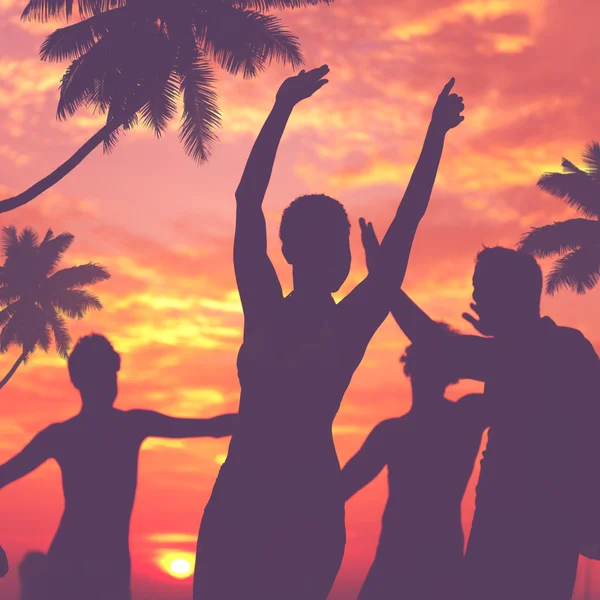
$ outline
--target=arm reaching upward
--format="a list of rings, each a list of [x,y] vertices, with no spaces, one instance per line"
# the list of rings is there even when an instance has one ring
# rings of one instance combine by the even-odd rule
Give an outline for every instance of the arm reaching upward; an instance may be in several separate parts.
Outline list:
[[[395,290],[402,285],[406,271],[411,248],[416,230],[427,209],[442,154],[446,134],[465,119],[460,113],[464,110],[463,98],[451,93],[455,81],[453,77],[444,87],[437,100],[421,153],[396,214],[381,243],[380,255],[376,267],[375,273],[382,283],[388,285]]]
[[[397,292],[403,282],[414,237],[418,226],[427,208],[441,158],[445,137],[448,131],[462,122],[464,117],[460,114],[464,108],[462,97],[450,93],[455,79],[451,79],[442,90],[435,105],[421,154],[396,214],[381,243],[377,259],[365,280],[340,303],[346,305],[346,323],[360,323],[369,340],[389,311],[391,295]]]
[[[53,425],[37,434],[25,448],[19,453],[0,467],[0,489],[13,482],[23,477],[37,468],[47,460],[52,457],[53,437]]]
[[[387,463],[386,440],[386,432],[391,421],[384,421],[375,427],[369,435],[361,448],[348,462],[342,470],[342,484],[344,499],[348,500],[369,483],[380,473]]]
[[[234,429],[237,422],[237,414],[226,414],[207,419],[179,418],[171,417],[154,411],[144,410],[131,411],[136,421],[136,426],[142,433],[142,438],[151,437],[176,438],[208,437],[219,438],[232,435]]]
[[[260,132],[251,152],[241,180],[236,192],[237,211],[234,244],[234,264],[238,288],[244,312],[247,327],[271,312],[273,306],[282,296],[281,286],[267,252],[266,225],[262,205],[271,175],[278,147],[288,120],[296,104],[302,100],[311,96],[328,82],[323,78],[330,70],[325,66],[288,78],[279,89],[274,106]]]

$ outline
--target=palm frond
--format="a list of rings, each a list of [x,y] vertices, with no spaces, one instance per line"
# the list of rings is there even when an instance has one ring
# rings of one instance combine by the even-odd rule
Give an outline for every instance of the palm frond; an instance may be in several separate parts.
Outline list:
[[[179,93],[179,88],[180,80],[179,75],[171,70],[172,65],[169,65],[161,78],[157,81],[155,90],[153,91],[147,104],[143,106],[140,112],[140,116],[143,124],[152,129],[157,137],[161,137],[167,127],[169,122],[175,115],[177,111],[177,100]]]
[[[126,18],[127,8],[121,8],[97,14],[89,18],[66,27],[57,29],[45,39],[40,50],[40,59],[52,62],[79,58],[91,49],[102,37],[108,33],[111,25],[118,21]]]
[[[65,18],[67,20],[72,16],[74,4],[73,0],[30,0],[26,6],[21,16],[22,20],[34,20],[45,22],[51,19]],[[99,12],[103,12],[126,5],[127,0],[78,0],[77,4],[79,15],[84,18],[92,16]]]
[[[43,326],[40,330],[39,334],[32,347],[35,348],[37,345],[47,353],[50,349],[52,344],[52,330],[50,324],[43,320]]]
[[[593,141],[586,145],[583,156],[583,160],[587,168],[586,170],[597,183],[600,183],[600,143]]]
[[[14,302],[5,307],[0,313],[0,328],[5,326],[18,309],[19,307],[19,302]]]
[[[578,169],[571,163],[565,160],[563,162],[566,173],[547,173],[542,176],[538,182],[538,187],[554,196],[564,200],[571,206],[577,209],[586,217],[600,217],[600,186],[586,173]]]
[[[14,345],[19,344],[19,336],[20,324],[18,315],[14,314],[11,314],[0,332],[0,354],[4,354]]]
[[[4,285],[0,287],[0,306],[6,306],[15,301],[18,300],[19,296],[14,290],[12,290],[10,285]]]
[[[197,26],[200,42],[206,52],[222,67],[230,73],[235,75],[241,71],[245,78],[254,77],[275,59],[285,64],[289,63],[294,69],[304,63],[298,39],[289,32],[278,17],[268,15],[223,4],[218,10],[212,10],[199,13]]]
[[[51,343],[49,335],[49,329],[43,311],[33,303],[20,303],[18,309],[14,310],[0,332],[0,353],[5,353],[12,345],[21,346],[26,353],[32,353],[38,345],[47,351]]]
[[[110,278],[110,274],[105,267],[94,263],[85,264],[59,270],[49,277],[46,283],[49,294],[58,294],[67,289],[80,289],[89,285],[94,285]]]
[[[59,263],[64,254],[72,244],[74,240],[74,235],[64,232],[55,237],[46,238],[40,245],[38,251],[39,256],[38,263],[43,276],[49,275]],[[52,234],[51,229],[48,233]]]
[[[71,290],[64,290],[50,299],[53,307],[65,313],[68,317],[73,318],[81,319],[88,310],[102,310],[102,304],[96,296],[84,290],[75,289]]]
[[[110,154],[115,147],[118,141],[121,131],[121,127],[111,132],[103,141],[103,152],[106,154]]]
[[[116,109],[116,98],[136,88],[138,81],[131,77],[131,71],[123,74],[123,63],[128,57],[128,46],[133,45],[137,52],[136,40],[132,38],[131,29],[126,23],[113,35],[108,35],[103,37],[98,41],[83,55],[72,61],[61,80],[60,87],[60,95],[57,111],[58,120],[63,120],[72,115],[82,106],[92,106],[102,114],[106,113],[111,106]]]
[[[264,12],[274,10],[292,9],[299,8],[321,4],[332,4],[334,0],[232,0],[231,4],[245,9],[252,9]]]
[[[53,332],[56,348],[59,355],[64,358],[68,358],[69,353],[72,343],[72,339],[70,335],[64,318],[51,306],[45,306],[44,309],[47,321]]]
[[[563,166],[563,172],[566,173],[574,173],[585,174],[585,171],[584,171],[578,167],[573,163],[567,159],[563,157],[561,163],[562,168]]]
[[[176,74],[170,75],[173,71],[176,49],[164,32],[151,25],[126,28],[119,32],[118,38],[113,39],[114,47],[121,49],[112,59],[111,68],[106,70],[101,82],[90,99],[90,103],[107,112],[107,124],[114,122],[120,123],[120,127],[104,140],[104,152],[111,152],[118,138],[119,130],[128,131],[139,123],[138,114],[142,110],[145,124],[155,128],[155,133],[161,133],[177,109],[173,95],[173,82],[178,80]]]
[[[100,64],[93,70],[93,59],[95,54],[99,54],[98,49],[104,40],[102,40],[96,44],[83,56],[73,61],[69,66],[61,79],[60,88],[60,95],[57,110],[57,119],[64,120],[68,117],[74,115],[79,108],[90,103],[95,90],[95,80],[99,75]]]
[[[19,246],[23,249],[37,249],[39,242],[39,238],[37,233],[33,229],[29,227],[25,227],[19,235],[18,240]]]
[[[73,0],[29,0],[21,15],[21,19],[26,20],[36,20],[45,22],[51,19],[64,17],[68,19],[72,15],[73,5]]]
[[[214,130],[220,126],[220,116],[217,103],[217,97],[213,87],[214,79],[209,63],[197,51],[193,61],[187,64],[178,63],[178,71],[181,78],[180,88],[183,94],[183,114],[179,134],[180,139],[183,143],[185,152],[197,162],[205,162],[209,157],[213,146],[217,139]]]
[[[2,243],[3,253],[7,259],[11,253],[12,255],[17,248],[18,250],[19,242],[16,226],[5,226],[2,231]]]
[[[556,261],[546,279],[546,289],[548,293],[552,295],[561,289],[566,288],[574,289],[579,294],[583,294],[594,287],[600,278],[600,248],[596,247],[584,247],[572,251]]]
[[[562,222],[558,222],[542,227],[533,228],[522,237],[518,245],[519,249],[540,258],[545,258],[557,254],[562,255],[583,246],[600,246],[600,221],[584,219],[572,219]]]

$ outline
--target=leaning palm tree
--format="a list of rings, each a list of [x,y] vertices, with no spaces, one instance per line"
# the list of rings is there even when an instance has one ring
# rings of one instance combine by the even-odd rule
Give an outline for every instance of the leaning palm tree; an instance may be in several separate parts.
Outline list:
[[[57,117],[62,120],[73,115],[80,107],[88,107],[106,116],[106,124],[66,161],[50,174],[19,195],[0,201],[0,213],[22,206],[48,189],[72,170],[102,142],[107,152],[114,145],[119,131],[130,129],[140,121],[160,137],[177,112],[177,98],[182,96],[183,112],[179,135],[186,153],[200,163],[206,161],[216,140],[215,130],[220,124],[211,60],[233,75],[241,73],[246,78],[256,77],[273,59],[297,68],[303,61],[298,40],[283,25],[278,17],[264,14],[260,11],[332,2],[330,0],[168,0],[79,0],[79,14],[88,18],[58,30],[48,36],[41,48],[41,59],[49,61],[72,60],[61,81]],[[44,20],[58,16],[70,17],[74,0],[31,0],[23,12],[23,18]]]
[[[524,235],[519,243],[519,248],[540,258],[544,258],[556,255],[560,256],[547,276],[546,289],[550,295],[563,288],[571,288],[581,295],[593,288],[600,279],[600,145],[595,141],[586,146],[583,156],[585,167],[583,171],[566,159],[562,159],[563,173],[545,173],[537,183],[540,188],[561,199],[571,206],[576,208],[585,218],[576,218],[536,228]]]
[[[52,336],[59,355],[66,358],[72,344],[64,316],[71,318],[82,318],[89,309],[101,309],[102,305],[97,297],[89,293],[84,288],[110,278],[109,272],[103,267],[92,263],[56,270],[63,255],[73,242],[74,236],[68,233],[63,233],[55,237],[50,229],[40,243],[34,230],[26,228],[19,234],[13,226],[3,228],[2,236],[3,252],[6,260],[0,268],[0,306],[4,307],[0,312],[0,353],[6,353],[13,345],[21,349],[20,356],[0,383],[0,389],[6,384],[21,364],[27,361],[37,347],[48,352],[52,344]]]

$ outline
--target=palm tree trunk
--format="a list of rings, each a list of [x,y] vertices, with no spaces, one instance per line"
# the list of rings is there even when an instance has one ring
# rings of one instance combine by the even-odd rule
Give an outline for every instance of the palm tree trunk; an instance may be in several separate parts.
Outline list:
[[[24,361],[26,354],[24,351],[14,364],[7,374],[0,382],[0,389],[9,381],[12,376],[16,371],[20,365]]]
[[[6,199],[0,201],[0,213],[4,213],[19,207],[29,202],[47,190],[73,170],[78,165],[101,143],[112,133],[118,129],[127,119],[123,118],[108,123],[95,134],[67,160],[50,174],[36,183],[27,190],[16,196]]]

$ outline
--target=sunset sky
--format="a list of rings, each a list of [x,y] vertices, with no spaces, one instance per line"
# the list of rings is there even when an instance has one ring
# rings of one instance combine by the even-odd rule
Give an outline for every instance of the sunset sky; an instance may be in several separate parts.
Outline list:
[[[431,206],[419,229],[404,288],[433,316],[470,331],[459,315],[469,306],[474,256],[483,244],[512,246],[528,228],[573,216],[573,211],[556,199],[537,190],[535,184],[542,172],[559,169],[562,155],[579,165],[584,144],[600,137],[600,82],[594,57],[600,46],[597,30],[600,8],[588,0],[337,0],[333,5],[286,12],[282,18],[302,42],[308,68],[328,63],[330,84],[295,110],[282,143],[265,203],[271,256],[288,292],[292,273],[281,255],[276,232],[283,207],[301,193],[324,192],[344,202],[352,222],[353,267],[343,293],[366,274],[357,219],[364,215],[382,233],[391,219],[417,159],[435,98],[450,76],[465,101],[465,123],[449,134]],[[292,72],[274,64],[257,80],[241,80],[217,70],[223,125],[212,160],[201,168],[185,155],[174,129],[158,141],[143,128],[122,136],[112,155],[98,149],[61,183],[26,207],[0,216],[0,224],[71,233],[77,237],[62,266],[94,261],[108,267],[113,279],[94,288],[106,308],[69,325],[73,338],[93,331],[107,335],[122,355],[118,408],[149,408],[180,416],[206,417],[237,410],[239,390],[235,363],[241,339],[242,314],[232,269],[233,194],[253,142],[271,106],[278,84]],[[44,64],[37,59],[40,43],[53,26],[19,22],[24,0],[0,0],[0,198],[18,193],[55,168],[102,125],[101,117],[82,112],[65,123],[55,120],[58,83],[66,64]],[[163,567],[173,559],[192,557],[201,515],[227,448],[228,440],[152,441],[145,442],[140,457],[140,476],[131,532],[134,598],[152,600],[191,598],[191,578],[174,578]],[[379,420],[405,413],[410,405],[409,387],[398,360],[407,342],[390,318],[377,333],[350,386],[333,428],[341,463],[345,463]],[[0,392],[0,462],[18,452],[40,428],[76,414],[80,401],[69,381],[65,362],[54,353],[37,353]],[[0,491],[0,541],[9,555],[13,571],[0,584],[1,598],[17,599],[17,566],[26,550],[47,550],[63,508],[58,465],[49,462],[25,479]],[[386,493],[385,474],[347,504],[348,540],[344,562],[331,599],[354,598],[373,557]],[[600,290],[583,297],[567,292],[543,300],[543,310],[561,324],[577,327],[600,351]],[[19,355],[0,356],[0,379]],[[449,391],[452,399],[479,386],[463,383]],[[472,483],[464,503],[466,527],[473,507]],[[594,588],[600,593],[600,568]],[[580,588],[587,562],[582,561]]]

